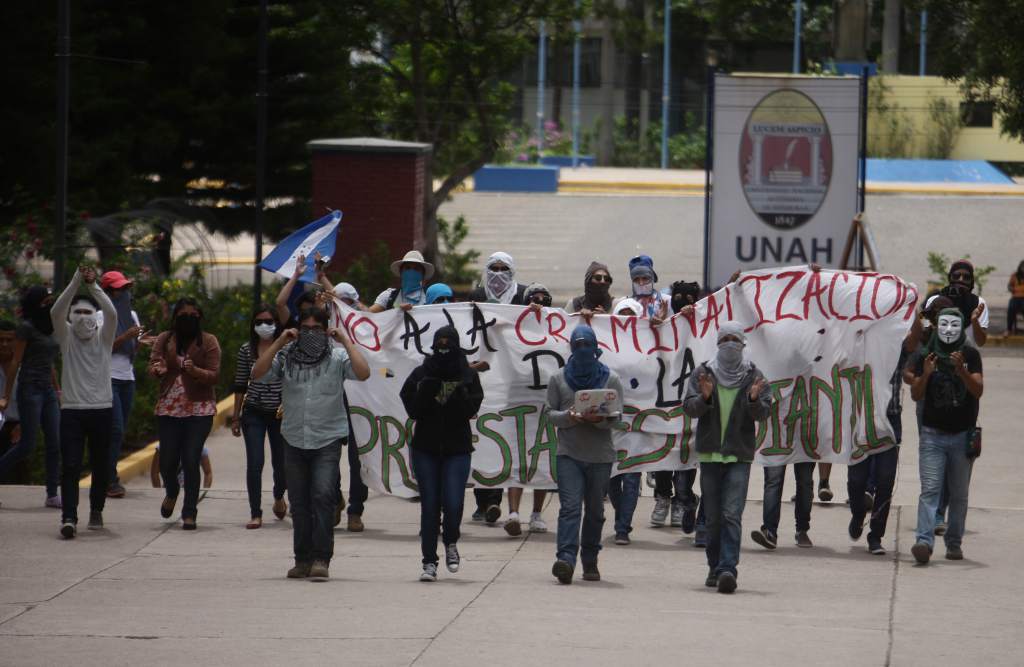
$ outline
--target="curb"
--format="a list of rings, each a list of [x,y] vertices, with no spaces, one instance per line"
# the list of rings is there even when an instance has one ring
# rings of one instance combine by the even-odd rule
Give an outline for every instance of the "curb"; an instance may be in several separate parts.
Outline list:
[[[901,195],[1015,197],[1024,197],[1024,187],[1018,185],[996,186],[976,186],[960,184],[895,184],[875,182],[868,182],[866,193],[880,195]],[[633,194],[680,194],[690,196],[704,194],[704,183],[678,183],[631,181],[573,181],[559,181],[558,194],[585,193]],[[467,186],[464,191],[476,191]]]
[[[117,466],[118,477],[123,481],[148,473],[159,442],[154,441],[139,450],[120,460]],[[211,432],[224,425],[234,406],[234,394],[219,401],[217,405],[217,411],[214,417]],[[80,481],[80,487],[91,487],[92,478],[91,474],[83,477]]]

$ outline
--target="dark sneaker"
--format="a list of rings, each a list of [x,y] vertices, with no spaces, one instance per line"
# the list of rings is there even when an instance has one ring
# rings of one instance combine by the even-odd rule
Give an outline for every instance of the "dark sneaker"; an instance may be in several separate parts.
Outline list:
[[[77,530],[76,525],[69,520],[63,521],[60,529],[60,533],[64,539],[72,539],[76,536]]]
[[[934,535],[939,536],[945,535],[947,529],[947,525],[945,521],[940,521],[936,523],[934,531]]]
[[[932,548],[924,542],[916,542],[911,549],[911,552],[917,563],[924,565],[929,562],[932,552]]]
[[[833,500],[834,495],[827,482],[819,483],[818,496],[820,501],[825,502],[829,502]]]
[[[863,516],[858,517],[856,516],[852,516],[848,528],[848,533],[852,541],[856,541],[859,540],[863,532],[863,528],[865,517]]]
[[[437,563],[424,563],[422,566],[422,571],[419,580],[422,582],[435,582],[437,579]]]
[[[519,513],[513,512],[508,517],[504,525],[505,532],[510,536],[516,537],[521,535],[522,531],[521,525],[518,514]]]
[[[88,530],[101,530],[104,526],[102,512],[98,511],[91,511],[87,527]]]
[[[329,563],[321,560],[315,560],[309,570],[309,578],[316,581],[326,581],[329,577]]]
[[[487,524],[495,524],[501,515],[501,508],[497,505],[492,505],[487,507],[484,513],[484,519]]]
[[[446,564],[447,570],[451,573],[457,573],[459,570],[461,559],[456,544],[450,544],[445,546],[446,558]]]
[[[750,536],[753,541],[763,547],[769,550],[774,550],[777,546],[777,540],[774,534],[763,527],[751,532]]]
[[[485,519],[485,514],[483,510],[478,509],[471,515],[471,520],[474,522],[483,522]]]
[[[615,535],[614,542],[617,545],[625,546],[630,544],[631,542],[630,538],[628,534],[623,532],[624,533],[618,533]]]
[[[813,547],[813,543],[809,537],[807,531],[800,531],[795,534],[796,545],[801,548],[809,548]]]
[[[721,572],[717,578],[717,589],[719,593],[731,594],[737,589],[737,581],[735,576],[730,572]]]
[[[681,529],[684,534],[690,534],[694,532],[697,515],[697,506],[695,502],[692,506],[688,504],[684,506],[681,522]]]
[[[684,508],[683,503],[681,499],[673,499],[671,503],[670,518],[670,527],[681,527]]]
[[[294,566],[287,571],[287,578],[297,579],[308,578],[310,571],[311,563],[305,562],[297,562]]]
[[[176,497],[168,497],[166,495],[160,506],[160,513],[163,518],[170,518],[173,513],[176,502]]]
[[[705,586],[711,588],[716,588],[718,584],[718,576],[713,572],[709,572],[706,578],[705,582]]]
[[[865,510],[870,513],[873,509],[874,503],[874,494],[866,491],[864,494],[864,500]]]
[[[583,563],[583,573],[582,577],[584,581],[601,581],[601,576],[596,562],[592,563]]]
[[[574,570],[573,566],[566,561],[561,560],[557,560],[552,567],[552,575],[558,579],[559,583],[568,585],[572,583]]]
[[[113,482],[115,483],[110,484],[105,495],[109,498],[121,498],[125,497],[126,493],[125,487],[118,482]]]
[[[695,530],[694,547],[699,548],[707,548],[707,532],[706,527],[698,525]]]
[[[364,529],[364,524],[360,515],[353,514],[349,514],[347,520],[347,532],[362,532]]]
[[[873,540],[869,539],[868,544],[868,551],[873,555],[881,556],[886,555],[886,551],[879,540]]]
[[[946,551],[945,558],[948,560],[963,560],[964,556],[961,547],[957,546],[947,546]]]

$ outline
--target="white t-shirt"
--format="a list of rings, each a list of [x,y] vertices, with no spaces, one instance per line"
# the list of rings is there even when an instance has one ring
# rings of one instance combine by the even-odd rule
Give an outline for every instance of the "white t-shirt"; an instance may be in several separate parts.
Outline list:
[[[127,355],[114,350],[111,359],[111,378],[126,381],[134,381],[135,379],[132,359]],[[139,326],[140,322],[136,311],[132,310],[131,313],[133,320],[135,326]],[[102,328],[103,320],[103,315],[100,311],[98,314],[98,324]]]
[[[978,321],[981,328],[987,332],[989,325],[989,308],[983,297],[979,296],[979,305],[984,305],[984,309],[980,316]],[[973,325],[968,321],[966,336],[969,343],[977,349],[977,343],[975,338]],[[929,330],[931,325],[926,318],[923,322],[923,327],[925,331]],[[931,298],[926,303],[926,307],[931,303]]]

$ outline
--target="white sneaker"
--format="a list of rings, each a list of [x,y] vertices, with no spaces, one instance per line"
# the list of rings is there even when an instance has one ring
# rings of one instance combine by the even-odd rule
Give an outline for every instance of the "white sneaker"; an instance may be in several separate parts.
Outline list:
[[[420,576],[420,582],[435,582],[437,579],[437,563],[425,563],[422,567],[422,572]]]
[[[529,524],[529,531],[533,533],[542,533],[547,532],[547,525],[539,512],[533,512],[531,516]]]
[[[651,516],[651,524],[655,526],[663,526],[668,516],[671,503],[670,498],[656,498],[655,506]]]
[[[671,504],[670,525],[673,527],[681,527],[682,523],[683,507],[682,499],[672,499]]]
[[[504,526],[504,529],[507,534],[514,537],[522,534],[521,526],[518,513],[514,512],[509,514]]]

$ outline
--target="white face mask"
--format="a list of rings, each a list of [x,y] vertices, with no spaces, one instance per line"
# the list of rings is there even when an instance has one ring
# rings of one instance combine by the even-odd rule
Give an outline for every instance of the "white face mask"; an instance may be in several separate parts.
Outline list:
[[[514,285],[514,274],[510,271],[493,271],[489,269],[486,272],[487,285],[493,295],[500,296],[506,293]]]
[[[633,281],[633,291],[635,296],[648,296],[652,294],[654,290],[654,283],[648,282],[643,284]]]
[[[268,340],[272,339],[276,331],[275,325],[271,324],[256,324],[254,329],[258,337],[263,340]]]
[[[962,333],[962,322],[959,317],[951,315],[940,315],[937,324],[937,331],[940,341],[946,344],[952,344],[959,340]]]
[[[99,325],[96,310],[87,314],[81,313],[72,313],[69,318],[72,330],[79,339],[86,340],[90,339],[96,335]]]

